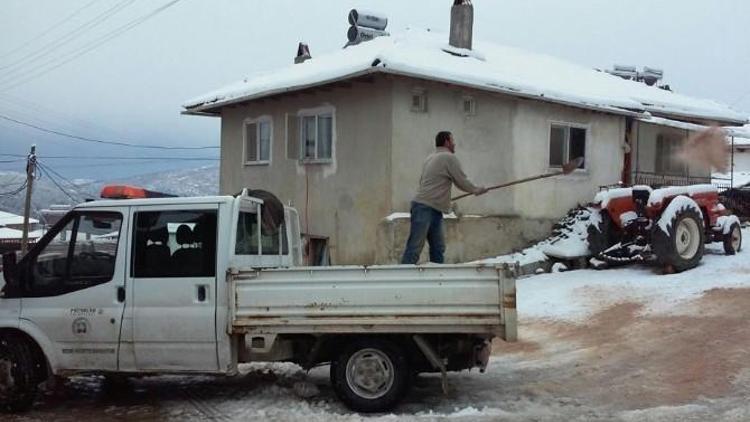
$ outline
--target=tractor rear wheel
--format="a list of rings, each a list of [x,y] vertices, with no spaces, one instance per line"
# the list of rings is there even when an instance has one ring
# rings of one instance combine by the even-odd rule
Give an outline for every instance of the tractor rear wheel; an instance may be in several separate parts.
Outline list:
[[[678,272],[696,267],[702,258],[704,250],[705,237],[703,219],[699,212],[691,207],[684,207],[673,213],[663,215],[662,219],[668,218],[668,221],[659,220],[654,226],[652,234],[652,249],[659,263],[665,266],[670,266]]]
[[[724,250],[727,255],[733,255],[741,250],[742,242],[742,234],[740,225],[734,222],[730,227],[729,233],[725,234],[723,238],[723,242]]]
[[[616,242],[614,234],[614,225],[608,211],[605,209],[599,210],[600,220],[599,224],[592,224],[587,227],[587,241],[589,245],[589,249],[591,256],[595,257],[605,250],[613,246]]]

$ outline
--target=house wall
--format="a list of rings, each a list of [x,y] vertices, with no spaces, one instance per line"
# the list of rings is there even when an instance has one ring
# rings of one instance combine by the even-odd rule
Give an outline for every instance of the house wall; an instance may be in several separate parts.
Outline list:
[[[657,139],[659,135],[673,136],[682,139],[687,139],[692,133],[687,130],[641,122],[636,122],[637,127],[636,130],[637,140],[635,144],[633,171],[636,173],[642,172],[651,173],[656,173],[657,149]],[[709,167],[692,164],[688,164],[688,173],[691,178],[693,177],[710,179],[711,172]],[[670,183],[670,180],[677,182],[680,177],[670,176],[659,177],[659,182],[663,182]],[[682,184],[684,184],[684,177],[682,179]]]
[[[332,261],[338,264],[372,264],[375,260],[375,241],[378,221],[390,211],[390,153],[392,126],[391,82],[383,77],[376,77],[370,82],[356,82],[325,90],[320,89],[258,101],[234,108],[224,108],[222,115],[220,189],[223,194],[237,193],[242,187],[260,188],[273,192],[285,203],[291,202],[299,211],[302,232],[329,237],[329,245]],[[330,164],[304,164],[286,158],[286,113],[296,114],[298,110],[317,107],[331,104],[335,109],[334,161]],[[271,164],[266,166],[247,166],[243,164],[242,129],[244,119],[270,114],[273,118]]]
[[[576,205],[589,203],[601,186],[610,185],[620,182],[624,161],[625,117],[617,116],[546,103],[521,100],[513,123],[516,151],[513,163],[513,180],[555,171],[549,168],[549,150],[550,128],[553,123],[565,123],[583,126],[587,128],[585,169],[575,171],[569,175],[555,177],[519,185],[510,192],[514,198],[514,213],[531,218],[559,218]]]
[[[472,196],[457,202],[457,219],[446,219],[447,262],[458,262],[502,254],[525,246],[548,235],[551,225],[576,205],[589,202],[601,185],[616,183],[620,178],[623,162],[624,118],[467,89],[450,85],[396,77],[394,81],[392,175],[394,212],[408,212],[410,201],[417,189],[423,160],[434,148],[434,136],[440,130],[451,130],[457,143],[456,153],[468,177],[477,184],[490,185],[549,172],[549,131],[552,123],[571,123],[587,126],[587,170],[571,176],[558,177],[494,191],[479,197]],[[408,235],[408,219],[383,219],[380,223],[377,262],[397,262]],[[428,99],[427,113],[411,111],[411,95],[423,89]],[[466,95],[476,100],[476,114],[465,115],[461,102]],[[426,260],[426,247],[421,260]],[[461,193],[454,188],[454,195]]]

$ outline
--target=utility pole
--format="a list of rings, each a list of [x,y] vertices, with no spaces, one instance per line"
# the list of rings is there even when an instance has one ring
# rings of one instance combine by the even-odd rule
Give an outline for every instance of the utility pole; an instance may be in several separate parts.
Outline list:
[[[26,176],[27,174],[26,189],[26,194],[24,210],[24,218],[22,235],[21,250],[22,257],[27,252],[28,246],[29,221],[30,215],[31,202],[33,183],[36,170],[36,146],[32,145],[27,159]]]

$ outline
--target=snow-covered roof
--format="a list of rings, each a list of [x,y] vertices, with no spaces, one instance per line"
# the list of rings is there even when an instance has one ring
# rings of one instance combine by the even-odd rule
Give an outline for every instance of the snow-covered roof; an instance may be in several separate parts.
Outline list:
[[[325,84],[374,73],[385,73],[450,83],[483,90],[620,114],[648,112],[669,117],[713,120],[734,124],[747,123],[747,117],[716,101],[690,97],[621,78],[550,56],[485,42],[475,42],[475,50],[459,50],[447,45],[447,35],[426,31],[408,30],[396,36],[379,37],[371,41],[313,58],[301,63],[253,76],[188,101],[183,106],[188,114],[217,113],[222,106]],[[462,57],[446,51],[467,55]]]
[[[22,230],[18,230],[4,227],[0,227],[0,239],[2,240],[21,239],[23,234]],[[41,230],[32,230],[34,231],[29,231],[28,236],[29,238],[34,239],[40,238],[45,233]]]
[[[0,211],[0,226],[13,225],[23,224],[24,217],[14,214],[6,212]],[[29,218],[29,224],[35,224],[39,222],[38,220],[33,218]]]

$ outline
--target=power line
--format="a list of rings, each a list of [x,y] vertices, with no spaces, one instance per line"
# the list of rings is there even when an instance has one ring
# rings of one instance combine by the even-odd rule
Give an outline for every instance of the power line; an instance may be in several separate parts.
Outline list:
[[[202,150],[219,148],[219,146],[184,147],[165,146],[155,145],[143,145],[120,141],[111,141],[74,135],[54,130],[11,118],[11,117],[0,114],[0,118],[21,125],[25,126],[44,132],[81,141],[95,143],[121,146],[125,147],[151,149],[170,150]]]
[[[221,158],[197,157],[159,157],[155,156],[137,157],[107,156],[40,156],[40,158],[49,159],[84,160],[145,160],[154,161],[158,160],[171,161],[219,161]],[[0,156],[20,157],[24,157],[22,154],[10,154],[0,153]],[[13,160],[17,162],[21,160]]]
[[[0,192],[0,196],[12,196],[16,195],[21,192],[25,189],[27,185],[26,181],[24,181],[20,186],[10,191],[4,192]]]
[[[68,56],[60,57],[63,61],[41,70],[13,83],[12,85],[4,87],[3,90],[8,90],[24,84],[41,76],[79,57],[84,54],[97,48],[107,42],[121,35],[131,29],[139,25],[182,0],[172,0],[166,4],[141,17],[134,20],[112,31],[101,38],[83,46],[83,47],[73,51]],[[53,60],[44,64],[50,64],[54,62]]]
[[[30,39],[8,52],[0,56],[0,60],[10,56],[22,49],[41,38],[68,21],[77,15],[82,11],[90,6],[98,0],[93,0],[76,10],[71,14],[54,24],[50,27],[36,36]]]
[[[44,45],[40,48],[35,50],[16,61],[0,67],[0,70],[17,68],[27,63],[31,63],[51,53],[56,49],[75,39],[88,30],[97,26],[135,1],[133,0],[123,0],[69,32],[57,38],[53,41]]]
[[[48,171],[47,172],[48,168],[38,163],[40,171],[47,176],[52,183],[64,194],[72,201],[74,202],[78,202],[81,200],[75,198],[66,191],[55,179]]]

